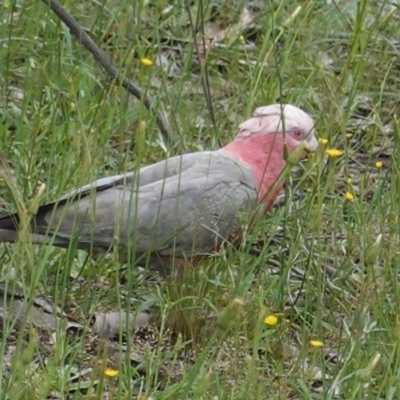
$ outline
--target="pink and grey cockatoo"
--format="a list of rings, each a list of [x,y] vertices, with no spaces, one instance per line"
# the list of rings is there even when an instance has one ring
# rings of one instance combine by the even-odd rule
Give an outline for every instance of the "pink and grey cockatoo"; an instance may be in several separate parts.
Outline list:
[[[96,252],[105,252],[116,246],[121,254],[137,259],[145,255],[158,267],[166,260],[173,258],[186,259],[202,256],[216,249],[222,242],[235,236],[240,228],[240,213],[252,211],[259,203],[265,203],[265,208],[269,209],[283,186],[276,183],[286,164],[284,153],[291,154],[300,146],[309,151],[315,151],[319,145],[314,134],[314,121],[304,112],[295,106],[276,104],[256,109],[252,117],[240,125],[233,142],[216,151],[204,151],[172,157],[134,172],[103,178],[63,196],[55,202],[40,207],[32,222],[32,242],[45,243],[67,248],[70,242],[76,243],[79,248]],[[0,218],[0,241],[17,241],[19,218],[16,214]]]

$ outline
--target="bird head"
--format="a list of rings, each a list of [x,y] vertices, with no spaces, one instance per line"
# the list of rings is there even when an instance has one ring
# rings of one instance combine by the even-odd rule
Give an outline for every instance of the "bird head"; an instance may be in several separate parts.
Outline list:
[[[252,117],[240,125],[235,139],[241,139],[256,135],[282,135],[289,152],[292,152],[300,146],[309,152],[313,152],[317,150],[318,146],[318,142],[315,136],[314,127],[314,121],[309,115],[299,108],[289,104],[274,104],[268,106],[260,107],[256,109]]]

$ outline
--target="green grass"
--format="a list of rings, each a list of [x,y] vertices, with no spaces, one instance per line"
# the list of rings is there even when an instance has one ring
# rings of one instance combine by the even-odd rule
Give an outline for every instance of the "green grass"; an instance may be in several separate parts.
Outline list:
[[[240,249],[227,249],[177,278],[159,279],[156,275],[131,268],[121,271],[115,256],[87,260],[86,253],[33,245],[23,239],[16,245],[1,245],[1,276],[11,287],[16,281],[28,297],[43,294],[88,329],[67,335],[61,325],[53,335],[35,327],[14,331],[12,318],[4,319],[0,349],[0,397],[12,399],[80,398],[163,399],[394,399],[400,397],[399,241],[400,187],[398,160],[400,153],[399,99],[398,12],[389,1],[354,1],[262,2],[254,9],[254,26],[229,37],[208,51],[199,65],[193,34],[200,39],[201,23],[218,23],[223,29],[239,22],[241,1],[174,2],[169,12],[163,12],[169,3],[140,1],[86,2],[70,0],[62,4],[112,56],[121,71],[150,94],[160,109],[164,109],[179,140],[171,146],[160,136],[153,116],[123,89],[115,87],[54,14],[40,2],[3,1],[0,5],[0,150],[13,169],[13,179],[2,184],[2,207],[10,211],[23,207],[28,211],[96,178],[129,170],[184,152],[215,148],[233,139],[237,125],[251,114],[255,107],[279,101],[297,104],[315,117],[319,137],[329,139],[328,146],[344,150],[342,157],[328,159],[322,146],[320,152],[297,168],[296,178],[287,182],[284,199],[248,233]],[[153,324],[135,335],[123,335],[115,341],[100,340],[88,330],[90,315],[96,311],[122,309],[129,312],[151,308]],[[162,53],[180,73],[173,75],[171,68],[143,67],[140,58],[154,59]],[[262,321],[269,314],[278,316],[277,326],[267,327]],[[103,376],[106,366],[120,371],[115,379]],[[117,23],[121,24],[106,44],[103,37]],[[47,184],[41,198],[34,197],[40,181]],[[309,345],[313,338],[325,344],[318,350]],[[346,190],[356,195],[353,201],[344,200]],[[383,168],[377,169],[374,162],[383,160]],[[50,343],[47,354],[41,343]],[[241,34],[250,46],[243,47]]]

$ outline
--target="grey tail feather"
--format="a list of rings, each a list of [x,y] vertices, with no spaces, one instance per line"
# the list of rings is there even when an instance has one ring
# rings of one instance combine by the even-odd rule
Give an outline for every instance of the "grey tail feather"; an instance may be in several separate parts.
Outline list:
[[[14,243],[18,240],[19,236],[19,217],[15,214],[3,215],[5,216],[0,217],[0,242],[7,242]],[[52,234],[47,235],[33,232],[29,233],[29,238],[33,243],[42,244],[50,244],[55,246],[64,247],[68,247],[69,240]]]
[[[9,230],[17,230],[18,228],[19,222],[19,218],[17,214],[3,214],[0,218],[0,229]]]
[[[19,219],[17,215],[15,214],[7,214],[0,217],[0,241],[7,242],[13,242],[17,241],[18,237],[18,231]]]
[[[0,224],[0,242],[16,242],[18,239],[18,232],[15,230],[3,229]]]
[[[70,240],[63,238],[61,238],[55,235],[50,235],[48,236],[40,234],[33,233],[29,233],[27,239],[33,243],[38,244],[46,244],[59,247],[66,248],[69,246]],[[14,243],[18,241],[19,237],[19,232],[15,230],[11,230],[5,229],[0,228],[0,242],[5,242]]]

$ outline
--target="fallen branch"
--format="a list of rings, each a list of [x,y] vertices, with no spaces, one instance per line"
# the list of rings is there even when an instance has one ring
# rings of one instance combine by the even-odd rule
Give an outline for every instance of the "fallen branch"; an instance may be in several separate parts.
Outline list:
[[[80,26],[76,20],[70,15],[68,13],[57,0],[42,0],[64,23],[70,30],[73,36],[75,36],[92,55],[95,59],[104,69],[115,82],[123,87],[131,94],[138,99],[142,101],[148,110],[156,114],[156,120],[162,134],[168,142],[173,143],[176,141],[176,136],[172,131],[167,120],[162,112],[156,112],[154,103],[150,97],[143,93],[143,91],[135,84],[125,77],[121,77],[119,71],[113,63],[110,57],[106,52],[99,48],[96,44],[86,33]]]

